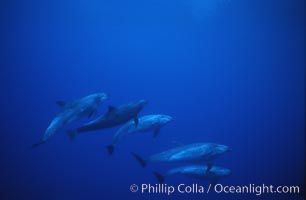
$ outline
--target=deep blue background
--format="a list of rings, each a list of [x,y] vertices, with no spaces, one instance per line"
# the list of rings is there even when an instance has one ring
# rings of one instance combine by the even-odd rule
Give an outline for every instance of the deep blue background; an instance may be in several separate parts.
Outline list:
[[[100,1],[94,0],[63,1],[7,0],[1,2],[2,47],[1,60],[1,83],[0,186],[1,200],[32,199],[58,200],[75,199],[160,199],[166,196],[134,194],[128,191],[131,183],[157,183],[150,171],[157,170],[164,172],[178,164],[153,164],[142,170],[128,152],[135,151],[147,156],[175,146],[175,143],[214,142],[231,146],[233,151],[216,161],[216,165],[230,168],[233,172],[232,176],[222,181],[225,185],[254,184],[294,185],[301,184],[305,176],[305,75],[304,0],[298,0],[231,0],[181,1],[173,0],[129,0]],[[159,113],[169,114],[174,117],[174,121],[162,129],[158,139],[152,139],[152,133],[128,137],[121,141],[112,157],[108,156],[105,147],[111,140],[117,128],[81,135],[72,144],[62,130],[44,145],[36,149],[30,149],[31,145],[41,138],[47,126],[59,110],[55,104],[55,100],[69,100],[97,92],[107,92],[111,98],[101,106],[100,115],[105,111],[108,104],[119,105],[133,100],[146,99],[150,102],[140,115]],[[255,196],[210,194],[206,195],[173,195],[171,199],[221,199],[246,199]],[[172,177],[166,180],[168,184],[198,182],[208,184],[183,177]],[[67,127],[76,127],[86,121],[82,120]],[[265,195],[261,199],[276,199],[277,196]],[[293,199],[288,194],[278,199]]]

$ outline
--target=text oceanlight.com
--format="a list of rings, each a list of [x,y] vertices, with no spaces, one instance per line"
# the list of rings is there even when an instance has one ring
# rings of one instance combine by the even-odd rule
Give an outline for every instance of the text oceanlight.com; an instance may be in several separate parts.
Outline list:
[[[245,185],[235,185],[237,186],[230,185],[214,184],[210,184],[206,186],[198,184],[181,184],[174,186],[175,185],[159,184],[142,184],[139,186],[134,184],[130,186],[131,192],[139,192],[143,194],[163,194],[170,195],[174,193],[191,194],[207,194],[213,192],[219,194],[253,194],[258,196],[264,194],[299,194],[300,190],[299,186],[278,186],[262,184],[260,185],[251,184]]]

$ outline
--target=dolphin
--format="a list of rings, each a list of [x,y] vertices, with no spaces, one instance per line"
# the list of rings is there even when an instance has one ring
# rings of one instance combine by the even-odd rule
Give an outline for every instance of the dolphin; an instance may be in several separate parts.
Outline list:
[[[131,152],[132,156],[136,158],[136,160],[140,163],[142,167],[145,167],[147,162],[202,162],[206,162],[208,166],[207,171],[211,169],[213,161],[218,157],[223,154],[232,150],[227,146],[219,144],[211,143],[193,143],[195,144],[191,144],[178,147],[174,148],[168,150],[151,156],[146,160],[142,159],[140,156],[133,152]]]
[[[102,101],[106,100],[108,96],[104,93],[95,93],[97,94],[92,94],[79,99],[75,99],[75,100],[69,102],[59,101],[55,102],[61,107],[61,110],[57,115],[51,122],[49,126],[47,128],[42,139],[38,142],[33,145],[33,147],[39,146],[39,145],[44,143],[53,135],[58,131],[64,126],[70,123],[80,119],[85,116],[91,117],[93,114],[97,112],[98,107]]]
[[[202,180],[207,180],[214,184],[215,185],[219,180],[224,178],[232,174],[231,170],[228,169],[215,166],[211,167],[211,168],[208,172],[207,170],[208,166],[196,165],[193,165],[189,166],[185,166],[169,170],[165,175],[163,175],[155,171],[153,173],[156,177],[159,182],[160,183],[164,183],[164,180],[165,176],[169,176],[173,175],[180,174],[194,178],[196,178]]]
[[[154,115],[149,115],[141,117],[138,121],[138,125],[136,126],[134,121],[133,120],[128,122],[119,129],[116,133],[113,138],[112,144],[107,146],[107,147],[109,154],[112,154],[114,150],[114,146],[120,141],[122,137],[132,134],[152,131],[154,132],[153,136],[155,137],[159,134],[160,130],[161,127],[167,124],[171,121],[172,121],[172,117],[167,115],[160,114],[156,114]]]
[[[80,127],[75,130],[68,130],[67,132],[72,140],[73,139],[75,138],[76,133],[79,133],[93,131],[109,128],[125,123],[134,118],[134,122],[137,127],[138,123],[138,114],[143,108],[147,103],[147,101],[143,100],[142,100],[135,102],[131,102],[127,104],[122,105],[119,107],[109,106],[107,113],[100,117]]]

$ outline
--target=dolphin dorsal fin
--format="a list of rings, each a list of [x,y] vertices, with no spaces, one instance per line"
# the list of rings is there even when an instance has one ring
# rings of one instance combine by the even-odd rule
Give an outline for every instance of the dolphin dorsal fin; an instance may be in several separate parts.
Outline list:
[[[66,104],[66,102],[64,101],[56,101],[56,104],[61,107],[65,106]]]
[[[109,113],[114,111],[116,108],[116,107],[110,105],[108,108],[108,111]]]

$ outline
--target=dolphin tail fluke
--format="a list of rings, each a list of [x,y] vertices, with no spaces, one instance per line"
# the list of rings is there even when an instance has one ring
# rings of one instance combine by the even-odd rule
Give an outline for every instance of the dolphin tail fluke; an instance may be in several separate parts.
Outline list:
[[[156,138],[160,132],[160,128],[156,128],[154,131],[153,137]]]
[[[131,154],[140,164],[143,168],[147,166],[145,165],[147,165],[145,160],[140,157],[140,156],[133,152],[131,152]]]
[[[35,148],[41,145],[42,144],[46,143],[45,142],[44,140],[41,140],[32,145],[32,148]]]
[[[74,141],[75,140],[77,131],[75,130],[67,130],[66,132],[68,135],[71,141]]]
[[[108,151],[109,155],[112,155],[114,151],[114,145],[107,145],[106,147]]]
[[[154,171],[153,172],[154,176],[155,176],[160,184],[164,183],[164,179],[165,179],[163,175],[158,172]]]

